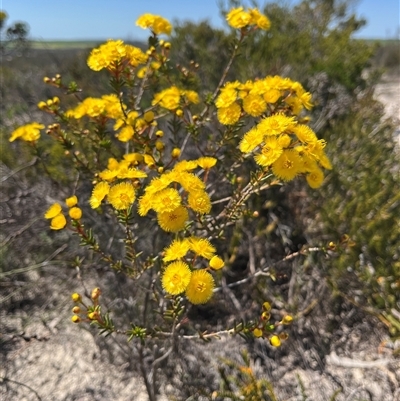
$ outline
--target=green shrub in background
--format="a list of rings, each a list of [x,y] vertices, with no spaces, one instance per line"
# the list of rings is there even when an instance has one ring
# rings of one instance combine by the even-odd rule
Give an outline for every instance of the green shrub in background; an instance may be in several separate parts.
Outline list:
[[[352,35],[366,23],[349,12],[350,1],[306,0],[291,8],[278,3],[268,4],[264,10],[271,18],[271,30],[265,33],[259,32],[247,39],[246,44],[231,72],[241,76],[243,71],[250,70],[256,76],[276,73],[292,75],[311,90],[316,106],[313,110],[311,124],[333,147],[329,150],[335,169],[320,193],[310,195],[315,203],[305,206],[311,217],[318,210],[322,210],[316,224],[309,225],[309,216],[296,223],[307,237],[314,240],[321,238],[338,242],[345,233],[355,244],[326,265],[324,269],[333,287],[353,301],[357,298],[361,307],[373,306],[394,334],[400,329],[400,323],[392,314],[400,309],[398,294],[400,286],[399,248],[400,244],[399,175],[399,151],[395,144],[396,127],[394,122],[385,119],[382,108],[373,97],[373,88],[379,78],[377,67],[383,67],[372,58],[376,51],[381,52],[375,43],[353,39]],[[180,25],[172,39],[172,44],[180,44],[184,38],[210,38],[202,43],[202,49],[195,47],[196,40],[188,40],[190,48],[178,47],[182,51],[176,56],[179,60],[188,56],[201,65],[209,65],[209,59],[215,52],[215,41],[219,39],[220,57],[226,59],[225,49],[230,37],[218,31],[214,36],[208,32],[212,29],[205,23],[194,25],[189,23]]]

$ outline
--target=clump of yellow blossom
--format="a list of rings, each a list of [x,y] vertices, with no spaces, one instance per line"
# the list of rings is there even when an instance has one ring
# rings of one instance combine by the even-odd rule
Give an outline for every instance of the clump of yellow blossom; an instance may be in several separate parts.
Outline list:
[[[187,298],[191,303],[196,304],[203,304],[207,302],[211,299],[213,292],[215,284],[214,280],[211,274],[205,270],[203,269],[193,271],[191,275],[190,281],[186,289],[185,294]]]
[[[152,32],[158,35],[161,34],[165,34],[169,35],[171,33],[172,27],[168,20],[160,16],[147,13],[139,17],[136,22],[136,25],[144,29],[150,28]]]
[[[66,226],[67,222],[65,216],[63,215],[61,206],[59,203],[55,203],[47,210],[44,216],[46,219],[50,219],[51,220],[50,224],[50,228],[54,230],[60,230],[64,228]]]
[[[236,29],[241,29],[253,25],[261,29],[266,30],[270,29],[270,21],[265,15],[261,14],[259,10],[255,8],[244,11],[243,7],[237,7],[239,8],[234,8],[227,14],[226,19],[230,26]]]
[[[180,206],[173,210],[174,211],[159,213],[157,215],[157,219],[158,223],[163,230],[171,232],[177,232],[184,229],[187,222],[189,218],[189,215],[187,210],[184,206]]]
[[[9,139],[10,142],[13,142],[14,140],[19,138],[23,140],[28,142],[32,142],[37,141],[40,137],[40,130],[46,127],[42,124],[36,122],[32,122],[34,123],[27,124],[18,128],[12,132],[11,136]]]
[[[66,205],[70,208],[76,206],[78,202],[78,200],[77,196],[74,195],[66,199]]]
[[[106,197],[110,190],[110,185],[106,182],[101,182],[97,184],[96,184],[92,192],[92,194],[89,200],[90,206],[94,209],[98,208],[105,197]]]
[[[132,184],[128,182],[122,182],[117,184],[110,188],[107,197],[108,202],[117,210],[123,210],[128,209],[132,205],[134,201],[136,196],[135,194],[135,190]]]
[[[161,282],[163,287],[166,292],[172,295],[177,295],[185,291],[190,281],[192,273],[187,263],[180,261],[175,261],[167,266],[163,273]]]
[[[123,40],[108,40],[107,42],[92,50],[88,58],[87,63],[90,68],[95,71],[99,71],[105,68],[111,71],[121,69],[125,64],[134,67],[146,63],[148,56],[138,48],[133,46],[124,44]]]

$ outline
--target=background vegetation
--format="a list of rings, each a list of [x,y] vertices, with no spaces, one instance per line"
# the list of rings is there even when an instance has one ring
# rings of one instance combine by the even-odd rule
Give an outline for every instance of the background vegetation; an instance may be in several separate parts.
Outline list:
[[[365,23],[350,13],[345,1],[305,0],[291,9],[278,2],[268,5],[264,10],[271,20],[271,31],[249,37],[242,53],[228,75],[228,80],[240,80],[278,74],[300,81],[313,95],[315,106],[311,116],[313,129],[328,142],[328,153],[334,166],[321,190],[310,190],[300,182],[269,190],[251,200],[251,210],[258,212],[259,218],[246,217],[236,228],[224,249],[229,265],[224,277],[228,284],[251,275],[251,265],[272,266],[290,253],[300,251],[305,245],[326,248],[327,255],[307,254],[296,260],[277,264],[266,277],[251,282],[247,288],[236,287],[219,297],[217,305],[193,308],[189,317],[193,325],[217,328],[233,318],[249,316],[266,297],[276,306],[276,314],[285,309],[297,316],[287,345],[272,356],[286,368],[310,365],[312,353],[322,359],[332,350],[345,316],[351,316],[345,324],[351,327],[367,321],[371,332],[380,327],[394,339],[400,336],[400,198],[399,151],[395,138],[398,123],[386,118],[382,105],[375,100],[374,89],[383,73],[399,74],[399,43],[391,41],[378,43],[352,39],[352,35]],[[43,141],[41,153],[33,157],[23,143],[8,144],[8,136],[15,127],[33,120],[47,121],[36,106],[38,102],[59,94],[42,83],[43,76],[62,74],[65,79],[84,84],[86,97],[102,94],[108,89],[105,75],[91,73],[85,64],[89,49],[53,44],[41,49],[34,44],[28,48],[3,48],[0,123],[1,200],[0,207],[1,236],[0,289],[4,310],[11,313],[44,301],[46,297],[34,283],[44,283],[49,292],[54,290],[47,277],[55,282],[76,285],[76,272],[67,261],[80,252],[75,240],[64,233],[50,233],[41,217],[51,199],[69,195],[74,185],[70,180],[70,167],[61,148],[48,141]],[[221,72],[228,62],[233,44],[233,33],[213,28],[205,21],[198,24],[188,22],[178,23],[171,39],[171,58],[181,66],[180,80],[205,95],[219,82]],[[237,381],[227,380],[224,371],[220,370],[221,381],[204,367],[191,362],[184,353],[190,345],[182,344],[162,369],[161,375],[174,384],[172,392],[178,400],[209,392],[230,381],[233,387],[223,391],[240,392],[241,383],[249,384],[250,376],[235,376]],[[101,282],[112,298],[129,299],[129,283],[118,275],[111,281],[109,273],[100,271],[96,273],[80,272],[87,282]],[[256,342],[248,345],[249,357],[269,363],[272,351]],[[265,400],[273,400],[272,381],[282,395],[291,391],[279,387],[279,378],[273,376],[262,383]],[[122,319],[125,309],[135,306],[122,301],[111,306]],[[2,353],[6,354],[13,348],[7,337],[1,336]],[[237,363],[226,362],[226,370],[238,371]],[[46,178],[42,160],[49,164],[50,179]],[[15,328],[11,325],[3,327],[4,334],[11,334]],[[201,362],[202,350],[195,348]],[[51,266],[42,262],[50,260],[55,263]],[[363,341],[368,341],[368,333],[364,333]],[[130,354],[125,348],[121,354]]]

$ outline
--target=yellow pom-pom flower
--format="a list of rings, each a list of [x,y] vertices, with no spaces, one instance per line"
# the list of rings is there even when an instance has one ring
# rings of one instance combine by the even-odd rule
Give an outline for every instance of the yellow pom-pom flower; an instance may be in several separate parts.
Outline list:
[[[66,199],[66,204],[69,208],[73,207],[78,203],[78,199],[76,195],[72,196]]]
[[[47,210],[44,216],[47,219],[51,219],[55,217],[61,213],[62,212],[62,208],[60,204],[59,203],[55,203]]]
[[[197,161],[198,166],[206,170],[210,169],[212,167],[217,163],[217,159],[213,157],[200,157]]]
[[[190,237],[189,240],[189,244],[190,248],[194,253],[207,259],[211,259],[216,251],[215,247],[206,239],[197,237]]]
[[[164,262],[167,262],[176,260],[182,258],[186,255],[190,248],[189,247],[189,240],[185,238],[186,239],[180,240],[175,240],[171,243],[169,247],[165,249],[165,253],[163,259]]]
[[[212,269],[217,270],[222,269],[224,266],[225,265],[223,259],[216,255],[210,259],[209,264]]]
[[[215,285],[213,277],[210,273],[203,269],[201,270],[197,270],[192,272],[191,276],[190,281],[186,289],[185,295],[190,302],[194,304],[203,304],[207,302],[211,299]]]
[[[293,179],[300,173],[302,169],[303,163],[301,156],[299,156],[298,152],[289,149],[283,151],[281,156],[272,164],[272,170],[276,177],[285,181],[289,181]]]
[[[231,106],[220,108],[218,109],[217,116],[220,123],[224,125],[232,125],[236,123],[239,119],[241,114],[241,107],[236,103],[234,103],[230,105]]]
[[[166,188],[156,193],[153,200],[152,207],[157,213],[171,212],[176,209],[181,205],[181,197],[179,193],[176,189],[172,188]]]
[[[177,295],[185,291],[190,281],[192,273],[188,265],[181,261],[177,261],[168,265],[165,270],[162,277],[162,286],[166,292],[172,295]]]
[[[53,218],[52,219],[50,224],[50,228],[54,230],[60,230],[64,228],[66,226],[67,222],[65,216],[61,213],[59,214]]]
[[[177,232],[184,229],[187,221],[189,219],[189,215],[187,210],[184,206],[180,206],[174,210],[170,212],[158,213],[157,216],[158,223],[163,230],[170,232]]]
[[[157,35],[161,34],[165,34],[169,35],[171,33],[172,27],[168,20],[157,15],[146,13],[139,17],[136,22],[136,25],[144,29],[149,28]]]
[[[72,207],[69,211],[69,215],[73,220],[77,220],[81,219],[82,215],[82,210],[78,207]]]
[[[13,131],[9,140],[11,142],[18,138],[28,142],[33,142],[39,139],[40,137],[40,130],[46,127],[42,124],[35,122],[34,122],[20,127]]]
[[[99,182],[101,183],[96,184],[92,192],[91,198],[90,198],[89,202],[92,208],[94,209],[99,207],[103,199],[106,197],[110,190],[110,187],[108,183],[104,182]]]
[[[135,199],[135,190],[132,184],[127,182],[123,182],[112,186],[107,196],[108,201],[115,209],[120,210],[128,209],[133,203]]]
[[[306,180],[309,186],[314,189],[318,188],[322,185],[324,178],[324,174],[322,170],[317,167],[306,175]]]
[[[239,8],[234,8],[227,14],[226,19],[229,25],[235,29],[239,29],[243,28],[247,26],[251,23],[251,15],[243,10],[243,7],[237,7]]]
[[[202,191],[193,191],[189,193],[188,199],[188,203],[191,209],[196,212],[202,214],[206,214],[210,212],[211,208],[211,201],[209,196],[206,192]]]

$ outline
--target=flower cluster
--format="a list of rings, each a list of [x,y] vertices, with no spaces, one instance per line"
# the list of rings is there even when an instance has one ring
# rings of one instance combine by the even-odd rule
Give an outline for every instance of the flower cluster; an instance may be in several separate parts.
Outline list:
[[[258,321],[253,329],[253,335],[257,338],[269,338],[270,343],[273,347],[277,347],[281,346],[282,342],[288,338],[288,334],[285,332],[280,332],[279,334],[275,334],[275,331],[278,326],[289,325],[292,323],[293,319],[292,315],[285,315],[280,321],[273,324],[270,322],[271,316],[271,304],[268,302],[264,302],[262,306],[263,311]]]
[[[88,203],[94,209],[111,207],[119,223],[125,225],[121,241],[126,249],[120,260],[104,252],[90,229],[86,230],[81,222],[82,212],[75,195],[64,200],[69,212],[64,214],[60,203],[53,204],[45,213],[51,229],[60,230],[67,227],[80,237],[82,244],[88,247],[112,268],[136,278],[148,269],[160,267],[161,286],[171,301],[179,303],[183,295],[191,304],[202,304],[211,300],[218,272],[226,264],[210,241],[226,236],[228,228],[245,209],[248,197],[260,190],[251,179],[242,195],[234,179],[244,159],[252,156],[259,167],[261,179],[267,179],[270,171],[280,180],[289,181],[302,174],[312,188],[320,187],[325,176],[321,168],[330,169],[331,165],[324,151],[325,141],[318,139],[301,114],[312,107],[311,96],[300,83],[278,76],[268,76],[262,79],[224,83],[223,79],[216,90],[204,100],[194,91],[174,81],[169,58],[170,43],[158,39],[157,35],[170,34],[172,27],[167,20],[157,15],[145,14],[135,24],[152,32],[147,52],[118,40],[110,40],[92,50],[86,62],[93,71],[108,70],[112,93],[97,97],[80,98],[76,106],[66,110],[58,97],[39,102],[38,108],[52,115],[56,123],[47,127],[47,133],[65,147],[65,154],[91,178],[93,187]],[[270,20],[256,8],[245,10],[241,7],[232,9],[227,16],[228,25],[241,31],[237,49],[245,36],[257,29],[269,30]],[[147,258],[136,248],[138,235],[133,229],[146,223],[145,216],[157,223],[161,238],[171,238],[163,251],[156,250]],[[101,292],[96,288],[91,295],[93,306],[85,307],[80,296],[74,293],[75,305],[73,321],[88,320],[96,323],[104,330],[112,331],[112,322],[100,312],[98,301]],[[219,210],[217,217],[211,216],[212,208],[210,186],[216,188],[214,193],[221,194],[216,181],[209,183],[210,172],[217,162],[226,160],[224,152],[236,152],[238,148],[242,154],[233,165],[215,169],[224,183],[232,183],[232,192],[217,201]],[[272,345],[279,346],[285,335],[274,335],[275,326],[289,324],[291,317],[286,315],[279,323],[270,324],[269,306],[265,302],[263,314],[257,322],[245,328],[256,337],[269,338]],[[11,135],[10,142],[18,138],[31,142],[34,149],[44,125],[35,122],[16,129]],[[47,77],[43,80],[67,93],[78,93],[77,84],[64,85],[60,74],[51,79]],[[237,133],[243,126],[247,127],[239,141]],[[195,115],[194,110],[202,103],[203,111]],[[227,76],[231,61],[222,75]],[[213,129],[202,129],[214,123]]]
[[[16,139],[22,139],[23,141],[32,142],[37,141],[40,137],[40,130],[46,127],[42,124],[36,122],[32,122],[34,123],[27,124],[18,128],[12,132],[11,136],[9,139],[10,143]]]
[[[144,194],[139,200],[139,204],[138,211],[139,215],[144,216],[152,209],[157,213],[157,220],[161,228],[166,231],[175,232],[183,230],[189,218],[188,208],[199,214],[208,214],[211,209],[211,202],[209,196],[205,190],[205,183],[196,175],[189,171],[201,167],[206,170],[212,167],[216,163],[216,159],[211,157],[203,157],[196,160],[178,162],[172,170],[164,173],[158,177],[153,179],[145,189]],[[172,183],[175,187],[178,183],[181,188],[181,193],[177,188],[169,187]]]
[[[146,64],[148,56],[139,48],[126,44],[121,40],[109,40],[107,42],[92,50],[87,61],[89,67],[95,71],[99,71],[105,68],[113,72],[121,70],[127,66],[134,68],[142,64]]]
[[[212,296],[215,283],[212,275],[208,270],[218,270],[224,267],[224,261],[219,256],[215,254],[216,250],[207,239],[192,236],[186,238],[174,240],[164,251],[163,263],[173,262],[167,265],[163,273],[162,280],[162,285],[165,291],[172,295],[178,295],[184,292],[188,300],[194,304],[200,304],[208,302]],[[208,260],[208,267],[204,269],[191,269],[189,265],[194,265],[198,256]]]
[[[144,29],[150,28],[155,35],[165,34],[169,35],[171,33],[172,27],[168,20],[160,16],[146,13],[137,19],[136,25]]]
[[[257,8],[249,9],[245,12],[242,6],[237,8],[234,8],[228,13],[226,18],[229,25],[236,29],[241,29],[246,28],[251,26],[255,26],[260,29],[264,30],[268,30],[270,27],[270,22],[267,16],[261,14]]]
[[[49,207],[44,216],[47,219],[51,220],[50,224],[50,228],[54,230],[61,230],[66,226],[67,222],[65,215],[63,213],[61,205],[59,203],[55,203]],[[82,215],[82,211],[78,206],[77,208],[78,200],[75,195],[68,198],[64,201],[69,209],[69,216],[73,221],[77,221],[81,219]]]
[[[253,154],[256,163],[266,169],[271,168],[276,177],[285,181],[290,181],[300,174],[305,174],[308,184],[313,188],[317,188],[322,184],[324,177],[321,167],[331,170],[331,164],[324,151],[325,141],[319,140],[314,132],[309,126],[299,123],[296,119],[301,110],[312,108],[310,93],[306,92],[300,83],[277,76],[267,76],[266,78],[256,81],[248,81],[244,84],[239,82],[229,82],[222,88],[216,102],[218,120],[223,124],[230,125],[236,124],[239,120],[247,115],[256,119],[256,123],[243,137],[239,145],[240,150],[246,154]]]

